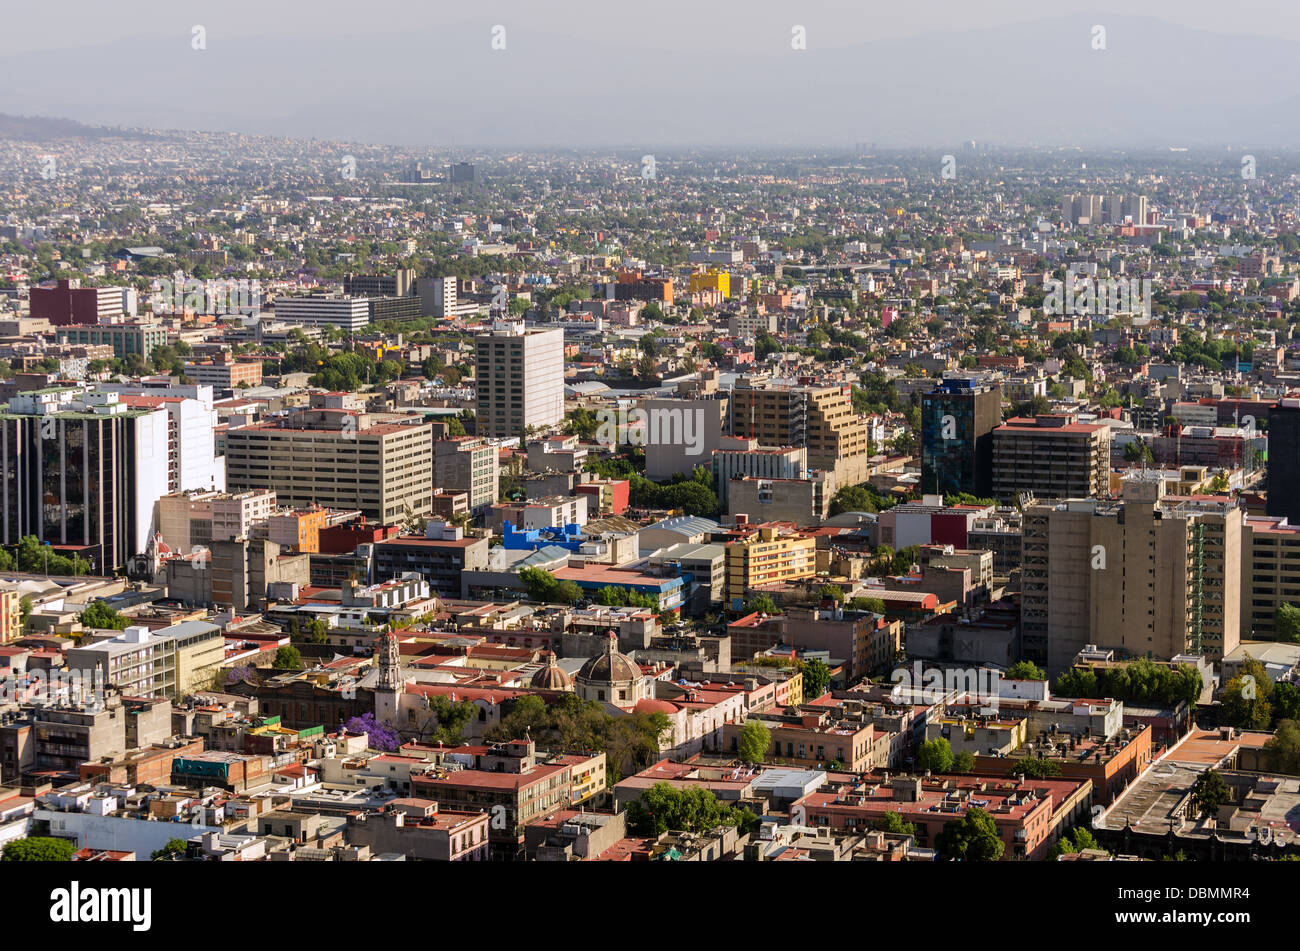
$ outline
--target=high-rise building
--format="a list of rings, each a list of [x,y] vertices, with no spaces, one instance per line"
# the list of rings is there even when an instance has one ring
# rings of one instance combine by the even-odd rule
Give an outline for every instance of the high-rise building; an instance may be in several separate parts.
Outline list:
[[[733,610],[740,610],[749,589],[762,585],[811,578],[816,575],[816,541],[814,537],[800,534],[780,534],[775,528],[761,527],[743,538],[726,544],[726,588],[725,595]]]
[[[1124,208],[1124,212],[1126,216],[1130,216],[1135,224],[1142,225],[1147,224],[1148,206],[1148,199],[1144,196],[1139,195],[1130,197],[1125,199]]]
[[[1266,509],[1267,515],[1285,517],[1293,524],[1300,525],[1300,399],[1285,398],[1269,411],[1268,424],[1267,494]]]
[[[497,499],[499,488],[499,460],[497,447],[479,438],[464,436],[434,441],[433,483],[435,488],[447,489],[467,493],[470,511],[476,515],[484,513]]]
[[[363,329],[370,323],[371,315],[370,299],[363,297],[350,297],[334,295],[281,296],[274,303],[274,315],[279,320],[303,324],[336,327],[348,332],[355,332]]]
[[[22,596],[15,587],[0,591],[0,646],[4,646],[23,636],[24,632],[23,614],[21,602]]]
[[[476,337],[477,433],[492,437],[521,437],[529,426],[545,430],[562,422],[564,415],[564,330],[525,330],[521,322],[505,322],[504,328]]]
[[[478,180],[477,167],[472,163],[460,162],[449,165],[448,180],[450,184],[475,184]]]
[[[123,289],[119,287],[82,287],[78,279],[59,279],[53,287],[32,287],[29,292],[30,317],[47,319],[53,327],[77,324],[93,325],[122,318],[123,312]]]
[[[249,387],[261,386],[262,380],[262,364],[260,360],[237,360],[227,351],[222,351],[208,361],[190,361],[185,364],[185,374],[199,384],[208,386],[220,390],[231,390],[245,385]]]
[[[436,180],[436,173],[431,169],[424,168],[422,162],[416,161],[407,166],[404,172],[404,182],[409,183],[427,183]]]
[[[1286,517],[1248,517],[1243,518],[1243,543],[1242,581],[1245,587],[1241,595],[1241,631],[1244,639],[1276,639],[1278,634],[1276,622],[1277,610],[1285,603],[1300,606],[1300,525],[1291,525]]]
[[[214,430],[217,424],[217,415],[214,408],[212,386],[203,384],[176,384],[165,378],[145,381],[141,384],[113,383],[96,384],[95,390],[118,393],[118,402],[133,410],[165,410],[169,416],[168,439],[168,491],[173,493],[194,490],[221,490],[225,488],[225,459],[217,454]]]
[[[413,295],[415,291],[415,270],[406,268],[398,268],[393,275],[346,275],[343,284],[345,294],[351,296],[401,297]]]
[[[1088,644],[1114,650],[1126,657],[1166,660],[1181,654],[1200,654],[1217,661],[1240,644],[1242,513],[1236,501],[1227,497],[1166,496],[1162,479],[1133,476],[1125,481],[1121,500],[1076,499],[1028,506],[1024,513],[1022,536],[1022,650],[1025,657],[1045,666],[1053,676],[1071,665],[1073,657]]]
[[[386,321],[419,319],[423,314],[422,303],[418,297],[412,296],[370,296],[363,299],[368,302],[370,323],[380,323]]]
[[[163,543],[174,551],[188,554],[197,546],[249,536],[254,526],[266,522],[276,510],[277,500],[274,491],[262,489],[233,494],[216,491],[195,491],[170,494],[159,499],[157,505],[157,531],[162,537]]]
[[[742,515],[757,522],[792,522],[799,525],[816,525],[826,519],[835,489],[833,477],[825,470],[812,471],[808,478],[774,479],[748,476],[734,477],[729,481],[727,513],[734,516]]]
[[[61,328],[58,332],[58,338],[61,343],[77,345],[107,345],[113,348],[114,357],[125,361],[132,354],[136,354],[146,362],[150,360],[154,349],[167,343],[167,331],[161,324],[140,322],[93,326],[72,325]]]
[[[869,454],[866,423],[853,411],[849,386],[777,385],[750,377],[740,377],[731,393],[731,434],[738,437],[756,439],[764,446],[806,447],[808,467],[833,472],[837,486],[866,482]]]
[[[189,555],[170,558],[162,563],[169,597],[191,606],[217,607],[239,613],[263,611],[269,590],[278,585],[303,587],[312,582],[311,555],[264,537],[270,525],[263,521],[257,537],[236,537],[210,541],[194,548]]]
[[[716,291],[724,298],[731,297],[730,280],[729,272],[713,270],[690,274],[689,280],[689,292],[694,293],[709,290]]]
[[[342,410],[302,409],[280,418],[229,430],[226,438],[227,480],[232,493],[258,489],[274,489],[280,503],[303,508],[315,504],[341,510],[360,510],[366,517],[386,524],[428,514],[432,511],[433,467],[432,426],[415,416],[380,422],[368,414]]]
[[[131,556],[146,550],[152,537],[155,502],[169,491],[171,430],[168,412],[161,408],[128,408],[115,393],[72,387],[17,394],[0,417],[0,532],[2,543],[12,546],[27,534],[92,561],[92,570],[107,574],[126,564]]]
[[[723,437],[720,446],[712,454],[712,470],[714,474],[720,503],[725,507],[728,501],[729,483],[732,479],[748,477],[771,479],[806,479],[809,473],[806,447],[761,448],[756,440],[733,437]]]
[[[929,393],[923,394],[921,407],[922,493],[943,494],[968,493],[987,498],[992,492],[993,456],[993,431],[1001,422],[1001,386],[987,384],[972,378],[947,378]]]
[[[379,582],[402,577],[408,572],[415,572],[428,582],[431,592],[440,597],[463,597],[462,578],[465,572],[485,570],[488,566],[489,543],[487,538],[465,537],[460,527],[431,521],[426,527],[426,536],[401,536],[376,543],[374,550],[374,579]]]
[[[727,400],[715,397],[695,399],[647,399],[644,404],[645,418],[643,438],[646,460],[646,477],[657,481],[666,480],[677,474],[690,475],[696,466],[709,467],[713,451],[719,447],[724,432]]]
[[[1111,430],[1108,425],[1079,423],[1074,415],[1047,415],[1031,418],[1012,418],[993,430],[993,464],[992,495],[1001,501],[1014,501],[1023,491],[1039,498],[1076,498],[1106,495],[1109,485]]]
[[[445,318],[470,315],[476,313],[480,306],[475,300],[460,300],[460,280],[454,276],[421,278],[416,281],[416,290],[421,302],[421,308],[424,315]]]
[[[608,298],[621,301],[652,301],[672,306],[674,300],[674,286],[672,277],[657,277],[645,276],[639,271],[618,273],[615,283],[605,285],[605,292]]]
[[[225,639],[220,627],[206,622],[190,620],[152,631],[146,627],[130,626],[115,637],[67,650],[67,665],[70,670],[96,671],[104,683],[117,687],[124,695],[143,698],[165,697],[180,700],[194,690],[208,687],[225,659]]]

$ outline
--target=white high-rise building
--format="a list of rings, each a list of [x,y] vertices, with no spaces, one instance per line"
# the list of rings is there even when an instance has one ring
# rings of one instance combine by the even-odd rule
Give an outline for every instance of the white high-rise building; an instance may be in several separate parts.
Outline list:
[[[132,406],[120,400],[118,393],[77,386],[20,393],[11,398],[0,428],[0,542],[14,546],[26,534],[92,561],[92,572],[109,574],[146,549],[153,536],[155,503],[169,491],[173,455],[172,420],[165,408],[148,405]]]
[[[476,370],[478,435],[494,437],[522,436],[527,426],[543,429],[558,425],[564,418],[564,336],[562,330],[524,330],[522,322],[502,322],[494,332],[476,337],[477,366]]]
[[[279,320],[294,323],[333,326],[349,332],[358,332],[370,324],[370,299],[365,297],[350,297],[323,295],[307,295],[303,296],[288,296],[277,298],[274,304],[275,317]]]
[[[214,434],[218,421],[213,402],[213,386],[199,384],[176,384],[165,378],[145,378],[140,384],[104,383],[95,386],[98,391],[118,393],[120,402],[132,408],[165,410],[170,415],[168,461],[168,488],[170,492],[224,490],[226,482],[225,457],[216,453]]]

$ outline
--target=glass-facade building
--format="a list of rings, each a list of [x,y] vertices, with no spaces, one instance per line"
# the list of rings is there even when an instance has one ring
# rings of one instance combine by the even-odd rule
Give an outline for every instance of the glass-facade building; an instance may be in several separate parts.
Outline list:
[[[1286,517],[1290,524],[1300,526],[1300,399],[1289,398],[1281,400],[1269,413],[1268,426],[1267,494],[1266,511],[1268,515]]]
[[[922,395],[921,412],[922,492],[926,494],[945,494],[965,493],[988,498],[992,493],[993,443],[992,431],[1002,422],[1000,385],[987,383],[975,378],[946,378],[935,389]]]
[[[47,416],[7,416],[0,419],[0,470],[4,474],[0,488],[0,534],[4,545],[15,545],[23,536],[34,535],[43,542],[80,549],[79,553],[93,562],[93,571],[106,574],[126,562],[132,554],[131,530],[136,517],[130,474],[136,470],[135,416],[127,415],[60,414]]]

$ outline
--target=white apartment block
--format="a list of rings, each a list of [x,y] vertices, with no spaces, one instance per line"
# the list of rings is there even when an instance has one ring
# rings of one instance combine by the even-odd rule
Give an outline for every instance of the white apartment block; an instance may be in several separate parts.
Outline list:
[[[543,429],[558,425],[564,418],[564,336],[562,330],[524,330],[521,322],[504,323],[504,328],[476,337],[477,367],[476,371],[478,434],[491,437],[520,437],[528,426]]]
[[[366,327],[370,321],[370,303],[368,298],[319,295],[280,297],[273,303],[276,320],[312,325],[337,327],[348,332],[356,332]]]
[[[253,526],[265,523],[276,510],[277,500],[274,490],[260,489],[234,494],[219,492],[194,492],[164,496],[158,502],[158,531],[166,545],[173,550],[188,553],[196,546],[202,546],[214,541],[226,541],[248,537]]]

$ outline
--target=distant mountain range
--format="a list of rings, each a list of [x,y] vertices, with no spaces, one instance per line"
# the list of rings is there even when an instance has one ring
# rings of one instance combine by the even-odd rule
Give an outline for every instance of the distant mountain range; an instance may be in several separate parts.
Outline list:
[[[21,116],[0,114],[0,140],[7,139],[36,142],[80,138],[98,139],[111,138],[147,139],[157,137],[154,133],[110,127],[88,125],[71,119],[36,116]]]
[[[967,140],[1000,145],[1076,145],[1086,147],[1300,147],[1300,43],[1262,36],[1223,36],[1142,17],[1096,13],[959,33],[938,31],[899,41],[865,41],[857,46],[818,50],[814,31],[804,51],[791,50],[787,33],[762,52],[697,54],[644,48],[626,30],[597,45],[562,35],[510,31],[506,50],[492,50],[488,21],[386,35],[330,36],[305,23],[298,34],[209,39],[207,50],[191,50],[187,37],[150,37],[57,53],[25,53],[0,57],[0,112],[68,116],[81,121],[134,127],[198,129],[417,146],[630,146],[651,151],[679,146],[808,146],[874,142],[884,146],[952,148]],[[1106,50],[1092,49],[1092,25],[1106,27]]]

